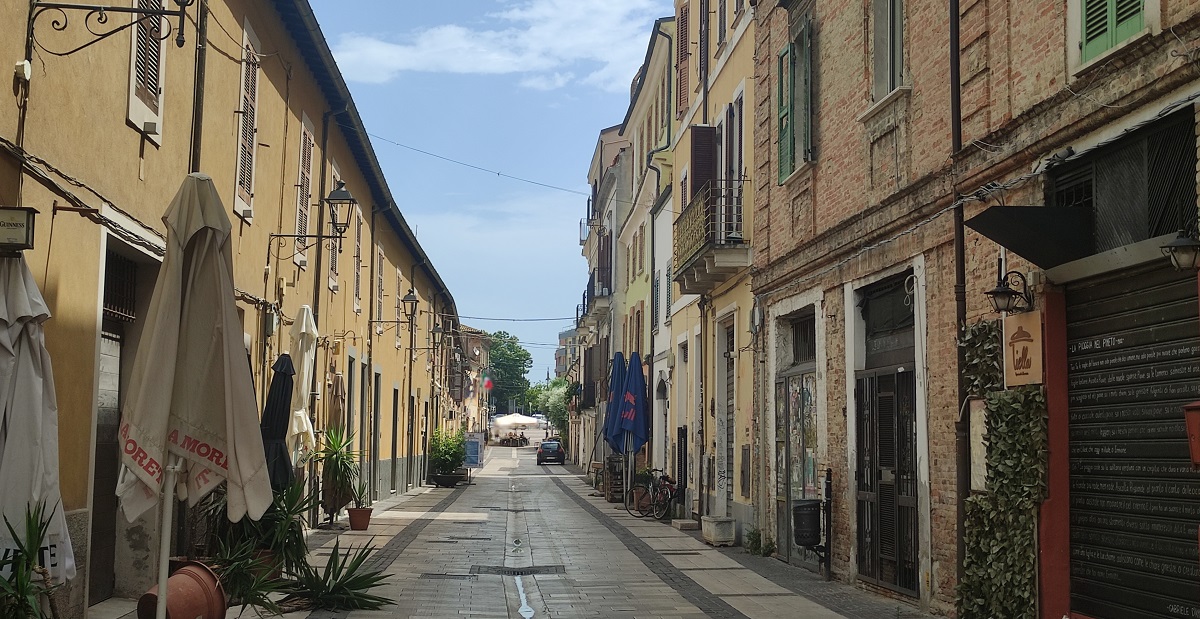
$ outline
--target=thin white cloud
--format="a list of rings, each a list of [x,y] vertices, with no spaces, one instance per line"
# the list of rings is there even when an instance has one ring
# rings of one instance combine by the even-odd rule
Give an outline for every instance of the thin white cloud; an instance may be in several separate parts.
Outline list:
[[[627,88],[644,56],[654,19],[671,13],[672,5],[668,0],[520,0],[506,10],[490,15],[500,27],[492,29],[472,29],[451,23],[404,34],[346,33],[339,37],[333,51],[347,80],[377,83],[389,82],[403,72],[414,71],[471,74],[523,74],[521,85],[544,90],[560,88],[579,78],[580,82],[616,92]]]

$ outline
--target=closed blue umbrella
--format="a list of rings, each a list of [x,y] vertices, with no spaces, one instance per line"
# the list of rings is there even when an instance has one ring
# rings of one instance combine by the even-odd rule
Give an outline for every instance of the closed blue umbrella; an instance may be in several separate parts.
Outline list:
[[[292,412],[291,407],[295,371],[290,355],[283,353],[272,367],[273,375],[265,403],[260,428],[272,490],[277,492],[286,489],[293,481],[293,467],[286,441]]]
[[[623,453],[623,446],[617,438],[619,431],[619,425],[618,420],[620,412],[619,400],[623,392],[627,370],[623,354],[618,351],[614,356],[612,363],[603,433],[605,440],[616,453]]]
[[[646,409],[646,385],[641,362],[637,351],[631,354],[621,402],[620,417],[619,425],[625,440],[621,441],[629,447],[629,453],[636,453],[649,439],[649,419]]]

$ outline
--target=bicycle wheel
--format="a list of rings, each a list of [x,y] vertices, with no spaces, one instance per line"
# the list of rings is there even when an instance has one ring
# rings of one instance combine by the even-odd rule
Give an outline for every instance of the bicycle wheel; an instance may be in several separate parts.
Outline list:
[[[649,488],[643,484],[635,484],[626,491],[624,499],[624,504],[625,508],[632,516],[643,517],[648,513],[647,508],[649,507],[651,492]]]
[[[671,490],[665,489],[661,489],[656,493],[653,505],[653,515],[655,519],[662,520],[670,510],[674,498],[674,494]]]

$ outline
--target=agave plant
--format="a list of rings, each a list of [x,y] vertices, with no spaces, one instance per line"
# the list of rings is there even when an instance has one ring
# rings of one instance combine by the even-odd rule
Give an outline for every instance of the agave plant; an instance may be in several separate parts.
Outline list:
[[[361,473],[358,461],[359,454],[352,449],[354,434],[336,426],[325,430],[322,447],[313,458],[321,464],[323,490],[321,499],[325,512],[331,515],[335,514],[352,501],[356,484]]]
[[[284,603],[306,599],[313,607],[331,610],[377,610],[386,605],[394,604],[394,600],[370,593],[369,590],[381,584],[388,576],[382,572],[363,570],[363,564],[375,547],[369,544],[356,548],[351,547],[343,552],[335,541],[324,569],[307,564],[296,573]]]

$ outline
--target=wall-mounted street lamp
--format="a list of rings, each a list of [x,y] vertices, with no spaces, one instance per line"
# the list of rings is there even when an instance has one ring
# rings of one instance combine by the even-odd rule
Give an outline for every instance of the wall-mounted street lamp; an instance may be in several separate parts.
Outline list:
[[[1175,269],[1179,271],[1200,269],[1200,242],[1192,234],[1185,230],[1179,230],[1177,237],[1165,245],[1161,246],[1162,253],[1169,258]]]
[[[998,261],[998,280],[996,288],[985,293],[996,312],[1013,313],[1028,311],[1033,309],[1033,299],[1028,287],[1025,276],[1017,271],[1004,272],[1003,260],[1001,257]]]
[[[44,51],[56,56],[66,56],[86,48],[104,39],[151,19],[178,18],[178,26],[174,27],[176,46],[182,48],[185,44],[184,28],[186,17],[186,8],[192,5],[196,0],[173,0],[178,9],[173,10],[142,7],[135,2],[133,6],[109,6],[54,2],[35,1],[32,6],[28,29],[29,46],[35,44]],[[63,32],[69,27],[69,15],[66,11],[81,11],[86,12],[82,20],[85,28],[95,37],[74,48],[63,51],[49,50],[36,40],[34,30],[39,17],[51,10],[53,14],[50,25],[56,31]],[[131,14],[136,17],[129,23],[114,27],[108,27],[110,13]],[[170,36],[173,29],[168,19],[165,30],[156,24],[150,29],[154,36],[164,39]]]
[[[349,227],[350,213],[358,202],[345,187],[345,182],[338,181],[337,186],[321,202],[329,211],[332,234],[294,235],[269,233],[265,272],[269,272],[270,266],[271,248],[277,241],[281,248],[285,243],[285,239],[306,240],[313,240],[317,242],[324,240],[341,240],[344,236]],[[307,249],[311,245],[306,245],[296,250],[298,253]],[[305,262],[300,266],[306,266]]]

